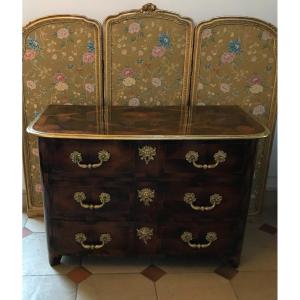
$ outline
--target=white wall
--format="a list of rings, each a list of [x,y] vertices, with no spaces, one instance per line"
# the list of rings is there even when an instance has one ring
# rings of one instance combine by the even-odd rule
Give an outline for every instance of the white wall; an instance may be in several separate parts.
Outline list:
[[[255,17],[277,25],[277,0],[155,0],[152,1],[158,8],[173,11],[182,15],[191,17],[195,23],[215,17],[220,16],[244,16]],[[88,17],[96,19],[101,22],[109,15],[115,14],[125,10],[141,8],[144,4],[152,0],[72,0],[23,0],[23,25],[34,19],[53,14],[77,14],[84,15]],[[277,172],[277,133],[275,134],[269,173],[267,184],[268,188],[272,189],[276,188]]]

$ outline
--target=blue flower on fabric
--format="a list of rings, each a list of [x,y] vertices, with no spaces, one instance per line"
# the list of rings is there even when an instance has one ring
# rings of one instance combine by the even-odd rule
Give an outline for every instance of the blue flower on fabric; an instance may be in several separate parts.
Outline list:
[[[88,52],[95,52],[95,49],[93,41],[89,40],[87,44],[87,48]]]
[[[168,48],[171,46],[171,42],[170,38],[167,34],[163,33],[159,35],[159,44],[161,47]]]
[[[240,53],[241,49],[241,45],[239,40],[230,40],[228,44],[228,48],[229,52],[237,54]]]
[[[40,46],[39,48],[39,44],[38,41],[30,37],[29,37],[27,41],[28,48],[35,50],[39,50]]]

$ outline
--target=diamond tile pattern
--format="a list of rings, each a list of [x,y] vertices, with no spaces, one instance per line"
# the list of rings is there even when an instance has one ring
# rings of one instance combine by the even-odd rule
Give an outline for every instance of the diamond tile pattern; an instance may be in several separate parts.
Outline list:
[[[142,274],[146,277],[154,282],[155,282],[160,279],[160,278],[166,274],[167,273],[158,267],[154,265],[151,265],[141,272],[141,274]]]
[[[31,231],[25,227],[23,227],[22,230],[22,236],[23,238],[33,233],[31,232],[33,231]]]
[[[271,225],[269,225],[265,223],[259,228],[262,231],[267,232],[265,233],[274,234],[272,235],[276,234],[277,230],[277,228]]]
[[[81,267],[78,267],[68,273],[67,274],[67,275],[69,278],[70,279],[77,284],[78,284],[89,277],[92,274],[89,271],[84,268],[80,266]]]

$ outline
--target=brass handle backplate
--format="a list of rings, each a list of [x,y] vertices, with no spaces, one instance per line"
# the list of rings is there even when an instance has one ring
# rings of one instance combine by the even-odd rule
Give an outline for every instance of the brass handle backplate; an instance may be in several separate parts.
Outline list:
[[[147,188],[143,188],[145,189],[138,190],[138,197],[141,203],[142,202],[143,202],[145,206],[149,206],[150,204],[153,200],[155,196],[155,190],[154,190]]]
[[[140,159],[145,161],[146,165],[147,164],[152,160],[154,160],[154,158],[156,155],[156,147],[146,146],[141,147],[143,148],[139,148],[139,153]]]
[[[103,163],[108,161],[110,158],[110,154],[109,152],[105,150],[102,150],[98,152],[98,158],[99,162],[97,163],[82,164],[82,155],[80,152],[76,151],[75,151],[70,154],[70,158],[74,164],[77,164],[80,168],[84,168],[84,169],[88,168],[89,169],[96,168],[100,167]]]
[[[75,201],[79,203],[81,207],[93,210],[94,209],[98,209],[103,207],[106,203],[110,202],[111,199],[110,194],[106,193],[101,193],[99,196],[99,198],[100,204],[88,204],[83,202],[86,200],[86,196],[85,193],[81,192],[76,192],[73,197]]]
[[[142,239],[144,243],[147,244],[148,240],[152,240],[151,239],[153,235],[153,229],[148,227],[142,227],[138,229],[137,230],[137,236],[141,241]]]
[[[199,249],[204,248],[208,248],[212,243],[218,239],[217,234],[214,232],[208,232],[205,237],[207,243],[203,244],[197,243],[199,244],[193,243],[192,244],[193,236],[191,232],[184,232],[181,236],[182,241],[186,243],[192,248],[197,248]]]
[[[198,159],[199,157],[199,153],[195,151],[190,151],[186,153],[185,158],[188,162],[193,164],[195,168],[210,169],[217,167],[220,163],[221,163],[225,162],[227,155],[224,151],[220,150],[213,155],[215,163],[211,164],[197,164]]]
[[[85,234],[83,233],[76,233],[75,236],[75,241],[80,244],[85,249],[92,250],[96,250],[101,248],[105,246],[104,245],[112,241],[112,238],[110,234],[108,233],[106,233],[100,234],[99,241],[100,239],[101,244],[86,244],[87,238]]]
[[[209,206],[197,206],[193,203],[197,201],[196,197],[194,193],[186,193],[184,196],[184,202],[185,202],[190,205],[193,210],[202,211],[209,211],[213,209],[218,205],[220,204],[223,198],[218,194],[214,194],[210,196],[210,201],[211,205]]]

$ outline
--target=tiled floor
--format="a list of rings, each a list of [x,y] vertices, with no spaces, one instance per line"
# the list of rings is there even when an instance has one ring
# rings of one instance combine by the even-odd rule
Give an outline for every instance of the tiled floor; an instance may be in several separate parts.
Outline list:
[[[154,299],[167,300],[275,300],[277,287],[277,236],[276,232],[277,220],[276,194],[268,192],[263,215],[248,218],[246,234],[240,267],[236,270],[218,265],[217,261],[161,259],[154,260],[144,259],[106,259],[87,257],[81,260],[63,256],[62,264],[52,268],[48,263],[44,222],[42,218],[29,219],[23,214],[23,300],[92,300],[97,299],[106,300],[150,300]]]

